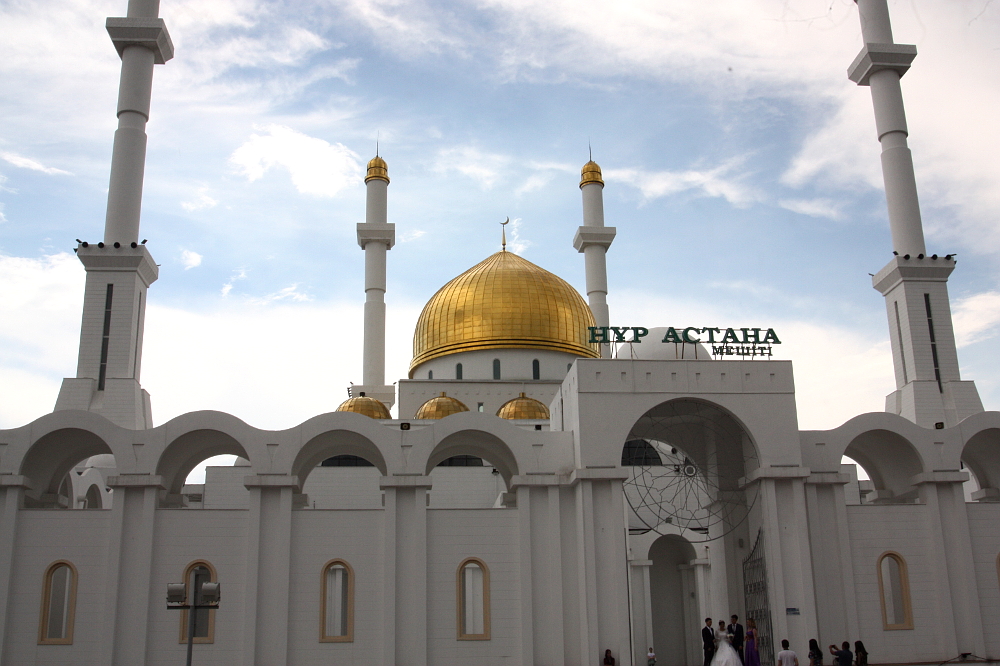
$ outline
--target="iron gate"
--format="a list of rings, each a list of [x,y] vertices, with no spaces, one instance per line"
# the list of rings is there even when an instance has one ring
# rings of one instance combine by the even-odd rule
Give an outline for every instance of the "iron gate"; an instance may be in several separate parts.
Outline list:
[[[753,549],[743,562],[745,606],[747,618],[754,620],[757,628],[757,646],[762,666],[774,666],[774,644],[771,623],[771,617],[767,585],[767,575],[763,532],[761,528],[758,533]]]

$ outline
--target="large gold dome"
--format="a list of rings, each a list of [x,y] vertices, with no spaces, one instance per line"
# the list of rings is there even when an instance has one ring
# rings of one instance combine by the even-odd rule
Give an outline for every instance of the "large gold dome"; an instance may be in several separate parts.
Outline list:
[[[458,352],[507,348],[552,350],[588,357],[600,357],[597,344],[588,344],[588,328],[595,325],[591,310],[577,291],[564,280],[511,252],[502,251],[494,254],[449,282],[436,293],[424,307],[415,328],[410,376],[418,365],[431,359]]]

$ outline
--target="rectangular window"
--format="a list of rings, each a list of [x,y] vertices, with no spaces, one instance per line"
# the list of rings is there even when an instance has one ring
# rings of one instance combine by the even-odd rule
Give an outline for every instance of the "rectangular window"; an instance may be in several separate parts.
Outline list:
[[[924,299],[926,312],[932,353],[932,358],[936,380],[939,387],[939,392],[943,393],[943,389],[939,365],[933,321],[929,293],[924,293]]]
[[[102,342],[98,383],[98,390],[105,390],[107,364],[109,351],[110,337],[111,316],[113,297],[113,284],[107,284],[106,293],[106,300],[103,327]]]

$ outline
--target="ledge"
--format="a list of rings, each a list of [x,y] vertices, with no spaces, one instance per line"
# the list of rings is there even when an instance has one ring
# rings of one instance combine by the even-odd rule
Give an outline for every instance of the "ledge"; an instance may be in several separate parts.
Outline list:
[[[580,226],[575,235],[573,241],[573,246],[579,252],[584,252],[587,246],[598,245],[606,249],[610,247],[616,235],[616,227],[602,227]]]
[[[135,248],[125,245],[119,248],[114,248],[112,244],[101,248],[95,243],[88,243],[87,248],[82,245],[77,245],[77,256],[88,272],[93,271],[134,272],[138,274],[147,287],[158,279],[158,267],[145,246],[140,244]]]
[[[815,485],[832,484],[846,484],[851,482],[851,478],[850,474],[837,472],[813,472],[806,479],[806,483]]]
[[[969,479],[968,473],[960,471],[933,471],[919,474],[911,477],[911,485],[918,485],[928,483],[963,483]]]
[[[136,488],[153,487],[161,489],[166,489],[161,475],[142,474],[121,474],[108,477],[107,486],[114,488]]]
[[[943,258],[934,259],[930,257],[905,259],[901,256],[894,256],[892,260],[872,278],[873,287],[884,295],[890,291],[902,281],[922,281],[941,282],[946,281],[955,268],[955,261]]]
[[[357,223],[357,237],[359,245],[363,250],[368,242],[377,242],[385,244],[389,250],[395,245],[395,224]]]
[[[761,467],[751,472],[744,477],[740,479],[739,484],[741,488],[746,485],[755,481],[763,479],[790,479],[807,478],[811,476],[811,471],[809,468],[800,466],[782,467]]]
[[[380,489],[393,488],[432,488],[432,477],[424,475],[407,475],[405,476],[384,476],[380,477],[379,485]]]
[[[163,19],[157,18],[117,17],[109,17],[106,21],[106,28],[120,57],[128,46],[142,46],[154,52],[154,64],[163,64],[174,57],[174,48]]]
[[[17,487],[30,488],[27,477],[22,475],[8,474],[0,474],[0,488],[5,487]]]
[[[860,86],[868,86],[871,75],[881,70],[890,69],[898,72],[901,78],[908,70],[917,53],[915,45],[888,43],[868,43],[863,46],[860,52],[848,69],[848,78]]]
[[[279,488],[290,487],[294,489],[298,492],[301,488],[298,477],[293,475],[275,474],[271,475],[250,475],[244,477],[244,485],[247,489],[256,487],[263,488]]]

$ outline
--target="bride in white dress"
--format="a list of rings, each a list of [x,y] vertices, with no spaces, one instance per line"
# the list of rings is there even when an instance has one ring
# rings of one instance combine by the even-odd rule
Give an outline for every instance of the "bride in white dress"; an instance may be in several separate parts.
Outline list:
[[[718,627],[715,631],[716,651],[710,666],[743,666],[736,651],[731,644],[731,637],[726,631],[726,626],[724,621],[720,621]]]

